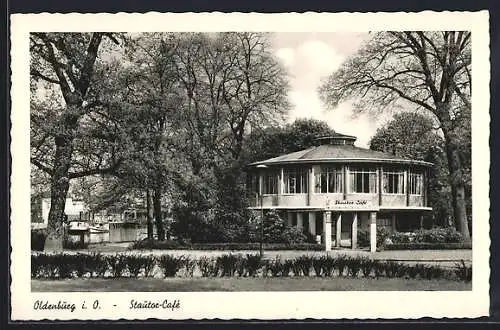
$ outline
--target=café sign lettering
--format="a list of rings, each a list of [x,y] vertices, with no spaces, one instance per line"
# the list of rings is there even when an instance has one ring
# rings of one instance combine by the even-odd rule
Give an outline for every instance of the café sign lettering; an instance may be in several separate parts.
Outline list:
[[[373,205],[372,201],[370,200],[364,200],[358,199],[360,200],[339,200],[327,201],[327,205],[326,208],[330,210],[377,210],[378,208],[378,204],[377,206]]]

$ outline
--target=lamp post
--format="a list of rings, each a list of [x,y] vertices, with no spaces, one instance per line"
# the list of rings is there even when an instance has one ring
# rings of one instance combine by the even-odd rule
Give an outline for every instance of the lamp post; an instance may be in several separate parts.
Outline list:
[[[262,259],[263,255],[263,246],[264,226],[264,221],[263,200],[263,184],[262,175],[259,171],[259,195],[261,212],[260,216],[261,220],[260,233],[260,256]],[[262,164],[257,166],[257,168],[262,169],[268,168],[266,167],[268,166]]]

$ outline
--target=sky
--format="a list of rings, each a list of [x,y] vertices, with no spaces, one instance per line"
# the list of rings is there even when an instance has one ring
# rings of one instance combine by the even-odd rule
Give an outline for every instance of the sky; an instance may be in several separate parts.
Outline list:
[[[307,33],[274,33],[272,40],[273,49],[275,53],[289,71],[291,90],[289,94],[289,98],[292,104],[289,121],[293,122],[296,118],[312,118],[325,121],[337,132],[357,136],[356,146],[367,147],[370,139],[382,122],[366,115],[360,115],[354,118],[351,106],[347,103],[342,103],[335,109],[327,111],[320,99],[317,90],[322,80],[338,69],[344,60],[350,55],[354,53],[368,37],[368,33],[320,33],[311,32]]]

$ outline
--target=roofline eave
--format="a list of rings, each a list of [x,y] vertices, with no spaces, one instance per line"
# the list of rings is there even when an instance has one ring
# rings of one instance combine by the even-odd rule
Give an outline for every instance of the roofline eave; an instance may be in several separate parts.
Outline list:
[[[289,160],[269,161],[265,161],[267,160],[252,163],[247,165],[246,168],[255,167],[261,165],[266,165],[273,166],[278,165],[295,164],[330,163],[349,163],[347,162],[356,163],[368,162],[372,163],[403,164],[423,165],[422,166],[432,167],[435,165],[433,163],[422,161],[416,160],[396,159],[374,158],[317,158],[315,159],[295,159]]]

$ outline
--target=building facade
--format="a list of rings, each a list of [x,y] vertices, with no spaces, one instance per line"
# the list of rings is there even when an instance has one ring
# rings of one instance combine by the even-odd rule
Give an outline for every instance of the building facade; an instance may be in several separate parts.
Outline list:
[[[285,214],[289,225],[300,227],[319,239],[328,252],[333,247],[343,247],[358,248],[357,240],[358,230],[369,231],[370,247],[371,252],[376,251],[377,227],[384,227],[389,231],[408,231],[421,226],[425,212],[432,211],[427,202],[428,177],[432,164],[427,162],[400,158],[390,154],[357,147],[354,143],[357,137],[338,134],[337,135],[318,139],[316,146],[308,149],[253,163],[248,165],[247,186],[251,209],[262,211],[272,209],[278,210]]]

